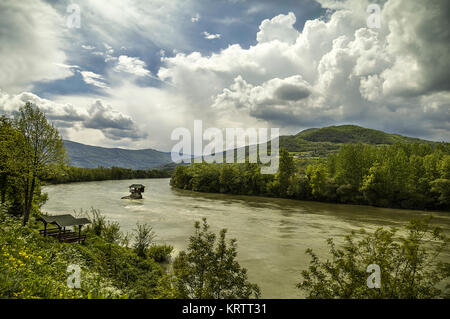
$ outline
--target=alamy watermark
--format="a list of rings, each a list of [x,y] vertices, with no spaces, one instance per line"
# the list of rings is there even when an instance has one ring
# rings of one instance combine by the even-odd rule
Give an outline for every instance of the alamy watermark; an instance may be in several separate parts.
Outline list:
[[[381,288],[381,273],[380,266],[376,264],[371,264],[367,266],[366,272],[371,273],[369,277],[367,279],[367,287],[371,289],[376,288],[378,289]]]
[[[66,26],[71,29],[74,28],[80,28],[81,26],[81,10],[79,5],[74,3],[72,3],[67,6],[66,11],[69,15],[66,18]]]
[[[368,28],[375,28],[380,29],[381,27],[381,7],[377,4],[369,4],[366,10],[366,12],[370,14],[367,19],[366,22]]]
[[[67,279],[67,287],[72,289],[75,288],[79,289],[81,286],[81,269],[79,265],[74,264],[70,264],[67,268],[66,272],[70,274],[69,275]]]
[[[270,128],[270,140],[268,137],[268,128],[250,128],[246,129],[238,128],[225,128],[225,139],[224,141],[223,130],[216,128],[208,128],[203,133],[203,124],[201,120],[194,120],[194,134],[192,135],[190,130],[186,128],[178,128],[174,129],[171,135],[171,140],[178,140],[179,142],[173,146],[171,155],[173,163],[183,163],[199,163],[203,162],[212,163],[224,163],[224,152],[226,155],[225,163],[246,163],[246,145],[248,148],[248,163],[262,163],[261,174],[274,174],[278,171],[279,161],[279,128]],[[210,141],[204,148],[203,146],[204,140]],[[268,141],[270,141],[270,156],[268,153]],[[194,149],[192,153],[192,144]]]

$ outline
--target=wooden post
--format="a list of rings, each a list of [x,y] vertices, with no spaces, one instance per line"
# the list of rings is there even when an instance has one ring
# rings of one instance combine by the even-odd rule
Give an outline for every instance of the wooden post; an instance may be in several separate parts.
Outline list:
[[[48,223],[44,222],[44,237],[46,237],[47,233],[47,224]]]
[[[81,243],[81,229],[82,225],[79,225],[79,243]]]

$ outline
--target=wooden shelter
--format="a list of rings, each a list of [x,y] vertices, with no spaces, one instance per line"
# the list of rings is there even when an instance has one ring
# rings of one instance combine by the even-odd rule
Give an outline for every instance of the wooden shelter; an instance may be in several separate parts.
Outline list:
[[[69,214],[64,215],[42,216],[37,220],[42,221],[44,225],[44,229],[39,231],[45,236],[50,236],[56,238],[62,242],[70,243],[71,242],[77,242],[81,243],[86,239],[86,235],[81,235],[81,230],[82,226],[91,223],[89,219],[85,218],[76,218]],[[66,227],[78,227],[78,234],[74,231],[66,230]],[[57,226],[49,229],[48,230],[48,225],[52,225]]]

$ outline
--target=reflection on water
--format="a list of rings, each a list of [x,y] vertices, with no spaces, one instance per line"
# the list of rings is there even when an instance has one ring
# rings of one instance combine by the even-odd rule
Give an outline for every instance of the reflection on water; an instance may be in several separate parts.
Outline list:
[[[227,228],[229,237],[238,238],[238,259],[248,270],[250,280],[259,284],[264,298],[294,298],[302,296],[294,285],[299,281],[301,271],[308,266],[309,260],[304,253],[307,248],[311,248],[320,256],[326,256],[327,252],[325,241],[329,236],[341,240],[348,231],[362,228],[371,231],[381,226],[402,226],[412,217],[425,216],[428,212],[376,208],[363,206],[340,205],[269,198],[198,193],[169,188],[169,179],[152,179],[148,180],[138,180],[91,182],[48,186],[44,189],[49,195],[49,200],[43,209],[51,214],[70,213],[74,210],[94,208],[99,209],[108,219],[119,222],[123,231],[131,232],[137,222],[148,222],[157,234],[156,240],[160,243],[168,243],[175,247],[176,252],[186,248],[187,240],[193,232],[193,222],[206,217],[213,231],[217,231],[222,228]],[[122,200],[121,197],[127,195],[129,184],[140,183],[147,185],[143,200]],[[440,225],[446,233],[450,233],[450,217],[448,213],[433,212],[434,222]],[[445,258],[450,258],[448,253]]]

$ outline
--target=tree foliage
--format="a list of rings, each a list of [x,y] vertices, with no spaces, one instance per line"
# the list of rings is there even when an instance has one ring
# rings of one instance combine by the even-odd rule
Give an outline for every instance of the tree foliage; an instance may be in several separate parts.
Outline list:
[[[345,242],[341,248],[337,247],[332,238],[327,241],[331,258],[323,261],[309,248],[306,253],[311,257],[309,269],[302,272],[302,281],[296,286],[306,292],[308,298],[368,298],[409,299],[445,297],[445,292],[437,285],[450,276],[450,264],[442,262],[439,258],[441,253],[448,243],[448,239],[444,236],[439,228],[430,226],[428,218],[420,220],[412,220],[402,233],[393,228],[389,230],[379,228],[372,235],[361,229],[359,234],[353,232],[345,237]],[[370,274],[367,270],[368,266],[375,264],[380,267],[380,288],[368,288],[367,281]]]
[[[24,226],[28,222],[37,183],[43,178],[61,173],[67,163],[64,145],[57,129],[50,123],[47,120],[44,113],[30,103],[28,101],[24,106],[19,109],[19,113],[15,121],[17,129],[23,136],[26,142],[23,146],[21,152],[21,161],[23,165],[23,172],[20,177],[20,180],[24,190]]]
[[[180,298],[211,299],[234,298],[241,298],[260,297],[260,292],[258,286],[248,282],[246,269],[241,267],[236,260],[237,252],[237,247],[236,240],[233,239],[227,242],[225,229],[221,230],[218,239],[214,233],[210,232],[206,219],[203,219],[203,223],[195,222],[195,234],[190,237],[189,244],[187,251],[182,251],[175,260],[173,265],[175,278],[175,286]]]
[[[335,154],[330,155],[327,160],[308,165],[303,169],[295,168],[293,157],[281,148],[279,171],[273,175],[261,175],[259,164],[211,164],[203,163],[177,167],[171,179],[171,185],[178,188],[204,192],[216,192],[238,194],[283,197],[304,200],[314,200],[343,203],[360,204],[367,204],[375,206],[400,208],[450,210],[450,147],[448,143],[434,144],[396,144],[389,146],[374,146],[362,144],[346,144]]]
[[[137,223],[136,225],[134,241],[134,248],[138,256],[143,257],[146,255],[148,249],[152,243],[155,237],[155,233],[153,231],[151,226],[145,223],[143,224]]]
[[[70,166],[68,166],[62,174],[46,178],[45,181],[54,184],[77,182],[112,180],[136,179],[159,178],[167,178],[171,176],[172,169],[159,169],[137,170],[115,167],[82,168]]]
[[[3,116],[0,119],[0,182],[1,204],[5,204],[7,192],[8,192],[8,186],[13,180],[13,179],[19,175],[22,162],[16,159],[20,158],[21,149],[24,145],[24,137],[15,129],[11,120]]]

